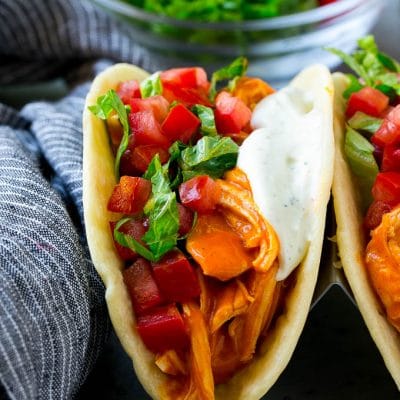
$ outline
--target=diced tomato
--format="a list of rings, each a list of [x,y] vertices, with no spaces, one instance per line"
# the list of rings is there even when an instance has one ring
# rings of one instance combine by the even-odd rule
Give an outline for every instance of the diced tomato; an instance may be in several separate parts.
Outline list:
[[[152,264],[154,277],[160,289],[167,301],[184,303],[200,295],[200,287],[197,276],[193,267],[183,253],[178,250],[169,251],[160,261]]]
[[[346,112],[346,117],[351,118],[358,110],[366,114],[377,117],[388,107],[389,103],[389,97],[384,94],[380,91],[376,89],[369,87],[363,87],[359,92],[352,93],[348,101]]]
[[[194,215],[193,211],[179,203],[176,205],[178,206],[179,224],[179,228],[178,232],[179,236],[183,236],[190,232],[192,228],[194,219]]]
[[[381,168],[381,172],[394,171],[400,172],[400,149],[399,145],[391,144],[390,145],[386,145],[383,152],[383,156],[382,161]]]
[[[134,310],[137,315],[141,315],[147,311],[157,306],[161,305],[164,301],[163,297],[152,275],[152,270],[149,262],[143,258],[139,258],[128,268],[123,271],[123,278],[129,292]]]
[[[372,136],[371,141],[375,144],[382,147],[388,144],[400,143],[400,104],[391,110],[387,115],[384,120],[381,126],[376,133]]]
[[[165,83],[163,86],[163,95],[171,104],[173,101],[177,101],[183,104],[187,107],[190,107],[196,104],[200,104],[211,107],[212,105],[208,97],[208,92],[202,88],[194,89],[196,88],[190,88],[181,87]]]
[[[149,111],[141,111],[129,114],[129,123],[132,131],[132,135],[134,135],[136,145],[157,145],[166,149],[167,150],[169,148],[170,144],[169,140],[162,133],[160,125],[156,119],[153,113]]]
[[[185,348],[189,345],[189,338],[183,319],[175,305],[168,305],[170,306],[159,307],[142,316],[139,316],[137,320],[137,329],[144,343],[148,349],[156,353],[165,351],[171,349],[179,350]]]
[[[137,80],[130,80],[128,81],[122,82],[118,84],[116,92],[124,104],[128,104],[129,100],[133,99],[134,98],[139,98],[141,97],[140,86]]]
[[[208,80],[206,72],[203,68],[197,67],[189,67],[187,68],[175,68],[167,70],[161,73],[161,80],[163,85],[168,84],[180,87],[193,88],[202,88],[208,91],[210,84]]]
[[[379,172],[372,188],[372,193],[374,200],[378,201],[382,201],[391,205],[395,205],[400,203],[400,173],[396,172]]]
[[[199,213],[208,213],[214,210],[219,199],[220,193],[219,187],[212,178],[206,175],[202,175],[193,178],[183,183],[179,187],[179,193],[182,204]]]
[[[228,93],[223,91],[218,94],[216,98],[215,120],[218,133],[227,134],[234,133],[238,133],[249,123],[251,116],[251,110],[245,105],[243,101],[235,97]]]
[[[171,142],[178,140],[182,141],[184,143],[188,143],[193,135],[197,130],[201,123],[198,117],[195,115],[182,104],[178,104],[170,110],[161,127],[164,134]]]
[[[374,201],[370,206],[367,212],[366,216],[364,220],[364,227],[369,231],[374,229],[379,226],[382,220],[382,216],[386,213],[391,211],[392,207],[391,205],[382,201]]]
[[[120,227],[119,230],[121,232],[132,237],[138,241],[144,246],[142,239],[148,228],[144,226],[143,221],[139,220],[129,220]],[[114,244],[119,255],[123,260],[133,260],[137,258],[138,254],[129,248],[122,246],[114,240]],[[113,235],[113,233],[117,222],[110,222],[110,228]]]
[[[322,6],[336,2],[338,0],[319,0],[319,5]]]
[[[151,193],[151,182],[145,179],[138,177],[122,176],[119,183],[114,188],[107,205],[109,211],[127,214],[136,214],[142,211]]]
[[[158,95],[142,99],[132,98],[128,103],[131,108],[131,113],[135,113],[141,111],[147,111],[151,112],[159,123],[162,123],[169,111],[169,103],[162,95]]]
[[[137,146],[134,150],[132,156],[132,161],[133,165],[136,169],[142,173],[146,171],[149,164],[154,156],[158,153],[161,163],[163,164],[168,161],[169,157],[168,151],[163,148],[159,146],[151,145],[145,145],[141,146]]]

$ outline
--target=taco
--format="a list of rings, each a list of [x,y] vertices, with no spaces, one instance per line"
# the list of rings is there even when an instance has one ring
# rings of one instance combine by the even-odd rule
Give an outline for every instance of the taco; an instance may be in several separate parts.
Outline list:
[[[400,198],[400,164],[398,160],[400,137],[400,108],[399,104],[400,84],[399,74],[400,68],[397,62],[379,51],[372,35],[359,40],[359,49],[352,57],[332,48],[359,76],[337,73],[333,75],[335,89],[334,124],[336,153],[335,158],[335,170],[332,190],[337,224],[337,240],[341,261],[344,271],[364,320],[396,384],[400,389],[400,278],[400,271],[398,221]]]
[[[132,360],[137,377],[151,397],[157,399],[256,399],[262,397],[274,383],[288,363],[305,323],[317,278],[323,240],[325,217],[333,172],[334,151],[332,125],[333,87],[330,72],[323,66],[313,66],[303,71],[285,88],[276,92],[260,79],[245,77],[247,61],[240,57],[230,65],[214,73],[210,82],[202,68],[178,68],[151,75],[132,65],[116,64],[96,77],[87,96],[83,122],[84,141],[83,196],[86,234],[93,262],[106,287],[105,295],[112,323],[122,345]]]

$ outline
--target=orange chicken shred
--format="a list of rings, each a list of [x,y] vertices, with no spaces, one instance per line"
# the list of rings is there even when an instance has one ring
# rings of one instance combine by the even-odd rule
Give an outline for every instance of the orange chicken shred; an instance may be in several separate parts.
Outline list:
[[[211,366],[211,356],[207,328],[202,314],[198,306],[193,303],[183,304],[184,318],[190,332],[191,344],[189,368],[190,368],[190,387],[188,392],[190,397],[185,396],[184,399],[191,399],[214,400],[214,381]],[[197,396],[190,395],[195,391]],[[195,390],[192,389],[194,385]]]
[[[232,91],[232,95],[239,98],[252,110],[258,102],[267,96],[275,92],[275,90],[262,80],[258,78],[244,77],[240,77],[236,83],[234,90]]]
[[[175,350],[170,349],[161,354],[157,354],[155,363],[159,367],[161,371],[170,375],[187,375],[187,371],[186,368],[185,363],[179,356]]]
[[[192,232],[188,237],[186,245],[187,251],[191,254],[193,258],[200,266],[204,274],[215,277],[223,281],[225,281],[237,276],[248,269],[252,266],[252,260],[250,256],[244,249],[239,235],[232,231],[225,221],[223,217],[217,214],[206,215],[200,215]]]
[[[372,236],[366,250],[366,259],[367,269],[370,279],[375,290],[385,307],[388,319],[393,326],[400,332],[400,206],[392,211],[383,215],[382,222],[376,229],[372,231]]]

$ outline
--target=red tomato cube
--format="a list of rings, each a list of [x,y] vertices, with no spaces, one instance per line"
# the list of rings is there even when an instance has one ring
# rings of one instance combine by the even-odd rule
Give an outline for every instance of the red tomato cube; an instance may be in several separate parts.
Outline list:
[[[140,86],[137,80],[130,80],[128,81],[122,82],[118,84],[116,91],[121,100],[124,104],[128,104],[131,99],[135,98],[139,98],[141,97]]]
[[[139,316],[137,320],[137,330],[147,348],[155,353],[162,352],[171,349],[179,350],[185,348],[189,345],[189,337],[183,319],[175,305],[168,305],[170,306],[159,307],[149,312],[142,316]]]
[[[142,238],[148,229],[141,220],[134,220],[132,219],[123,224],[119,229],[119,231],[127,235],[132,237],[138,241],[143,245],[146,245],[142,240]],[[123,260],[127,261],[131,261],[136,259],[138,254],[129,248],[122,246],[114,240],[114,244],[119,255]],[[117,222],[110,222],[110,228],[113,236],[113,234]]]
[[[336,2],[338,0],[319,0],[319,5],[322,6]]]
[[[177,101],[188,107],[190,107],[196,104],[201,104],[209,107],[212,105],[208,97],[208,89],[206,90],[201,87],[199,88],[182,87],[176,86],[166,82],[163,86],[163,95],[171,104],[173,101]]]
[[[189,110],[182,104],[178,104],[170,110],[161,127],[164,134],[171,142],[178,140],[182,141],[182,142],[187,144],[200,125],[200,119]]]
[[[168,84],[180,87],[193,88],[197,88],[201,87],[208,90],[210,84],[208,81],[206,72],[203,68],[197,67],[189,67],[187,68],[175,68],[167,70],[161,73],[161,80],[163,84]]]
[[[382,201],[392,206],[400,203],[400,173],[396,172],[379,172],[372,188],[372,193],[374,200],[378,201]]]
[[[162,95],[158,95],[142,99],[134,98],[130,99],[128,103],[131,108],[131,113],[135,113],[141,111],[147,111],[151,112],[159,123],[162,123],[169,111],[169,103]]]
[[[380,91],[376,89],[369,87],[364,87],[359,91],[351,94],[347,104],[346,115],[350,119],[358,110],[364,113],[372,116],[377,117],[388,107],[389,103],[389,97],[384,94]]]
[[[389,204],[382,201],[374,201],[370,206],[367,212],[366,216],[364,220],[364,227],[369,231],[374,229],[380,225],[382,218],[384,214],[390,212],[392,208]]]
[[[179,203],[176,205],[178,206],[179,224],[179,228],[178,233],[180,237],[184,236],[189,233],[192,228],[194,219],[194,215],[193,211]]]
[[[389,144],[400,143],[400,105],[398,105],[389,112],[386,116],[381,126],[371,139],[373,143],[381,147]]]
[[[127,214],[136,214],[142,211],[151,193],[151,182],[145,179],[138,177],[122,176],[119,183],[114,188],[107,205],[109,211]]]
[[[163,148],[159,146],[153,145],[145,145],[141,146],[136,146],[132,154],[132,163],[135,169],[141,173],[143,173],[146,171],[149,164],[155,155],[158,154],[162,165],[163,164],[168,161],[169,157],[168,151]]]
[[[129,268],[123,271],[123,278],[129,292],[134,310],[136,315],[140,315],[153,308],[162,304],[164,300],[156,283],[153,278],[150,263],[146,260],[142,258],[138,258]]]
[[[132,111],[129,115],[129,124],[133,135],[135,139],[135,145],[156,145],[162,147],[167,150],[170,146],[170,142],[167,137],[163,135],[159,122],[156,119],[153,113],[149,111],[140,111],[138,112],[132,113]]]
[[[202,175],[193,178],[183,183],[179,187],[179,193],[182,204],[194,211],[201,213],[207,213],[212,212],[215,208],[219,199],[220,193],[220,189],[213,179],[206,175]]]
[[[381,171],[384,172],[391,171],[395,171],[400,172],[400,149],[399,145],[390,144],[385,146],[383,152],[383,154],[381,166]]]
[[[228,93],[223,91],[218,94],[216,98],[215,120],[218,133],[225,134],[238,133],[249,123],[251,116],[251,110],[246,106],[244,102]]]
[[[200,295],[200,285],[195,270],[183,253],[178,250],[169,251],[160,261],[152,264],[153,268],[154,277],[163,295],[168,301],[184,303]]]

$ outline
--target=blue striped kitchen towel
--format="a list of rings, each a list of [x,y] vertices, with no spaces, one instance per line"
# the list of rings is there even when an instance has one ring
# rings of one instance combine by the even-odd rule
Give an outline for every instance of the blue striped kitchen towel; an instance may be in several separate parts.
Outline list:
[[[69,399],[75,397],[100,352],[110,326],[104,303],[104,289],[90,260],[82,228],[82,139],[81,116],[89,84],[81,83],[59,102],[38,102],[27,104],[20,111],[0,102],[0,398],[23,399]],[[129,32],[89,1],[65,0],[0,0],[0,94],[5,85],[36,82],[62,75],[72,85],[90,69],[81,66],[99,59],[132,62],[150,70],[155,70],[147,53],[129,39]]]

